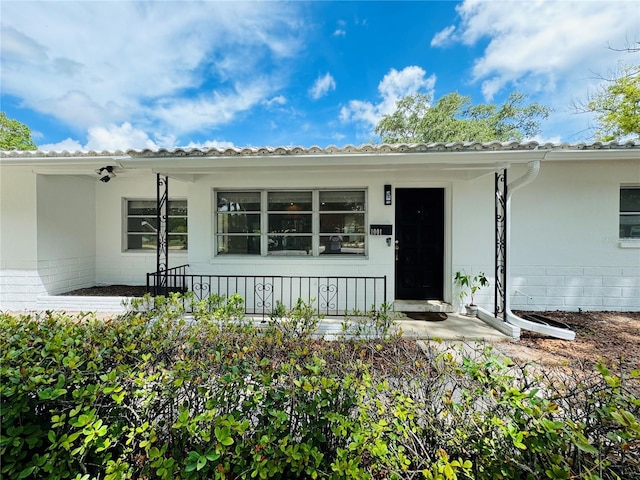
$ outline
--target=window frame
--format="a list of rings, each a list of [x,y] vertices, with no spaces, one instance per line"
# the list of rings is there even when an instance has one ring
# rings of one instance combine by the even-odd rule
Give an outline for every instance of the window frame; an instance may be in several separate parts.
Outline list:
[[[147,217],[151,216],[156,217],[157,211],[150,215],[129,215],[129,206],[130,202],[154,202],[156,211],[157,210],[157,199],[148,197],[124,197],[122,200],[122,249],[123,253],[151,253],[155,254],[157,250],[157,246],[151,249],[147,248],[129,248],[129,235],[136,235],[143,236],[144,232],[129,232],[129,219]],[[189,234],[189,209],[187,197],[173,197],[169,199],[169,203],[176,202],[185,202],[186,206],[186,211],[184,215],[168,214],[168,220],[174,218],[184,218],[186,227],[186,232],[175,233],[167,232],[167,241],[170,241],[172,236],[180,236],[185,238],[185,248],[173,251],[171,253],[182,253],[186,254],[188,252]],[[149,232],[155,234],[156,232]]]
[[[628,216],[631,217],[636,217],[640,218],[640,210],[634,211],[629,211],[623,210],[623,204],[622,206],[623,196],[623,190],[636,190],[640,193],[640,185],[626,185],[622,184],[619,189],[618,217],[619,234],[618,235],[620,241],[633,242],[640,242],[640,235],[636,236],[623,236],[622,233],[623,224],[622,223],[622,217]]]
[[[254,258],[258,257],[291,258],[334,258],[338,259],[353,258],[368,258],[369,238],[367,229],[368,221],[368,189],[363,187],[347,187],[343,188],[263,188],[259,189],[251,188],[221,188],[213,189],[212,203],[213,211],[212,221],[213,231],[213,258],[239,257]],[[357,192],[363,194],[363,210],[358,212],[363,215],[362,235],[364,246],[362,253],[342,253],[338,255],[326,255],[321,252],[320,237],[328,235],[320,231],[320,218],[322,214],[344,214],[345,212],[329,211],[322,211],[320,205],[320,192]],[[229,215],[229,211],[219,212],[218,207],[218,195],[227,193],[260,193],[260,207],[259,212],[255,211],[249,213],[260,213],[260,229],[259,238],[260,250],[259,254],[243,253],[221,253],[219,249],[219,239],[224,236],[228,237],[242,235],[237,233],[226,233],[218,231],[219,225],[218,214]],[[269,210],[269,193],[286,193],[296,193],[311,192],[311,211],[305,210],[302,214],[311,216],[311,233],[292,233],[290,237],[311,237],[311,248],[308,254],[297,254],[292,252],[288,254],[277,254],[269,250],[269,239],[274,236],[274,232],[269,232],[269,215],[281,215],[285,212],[281,210]]]

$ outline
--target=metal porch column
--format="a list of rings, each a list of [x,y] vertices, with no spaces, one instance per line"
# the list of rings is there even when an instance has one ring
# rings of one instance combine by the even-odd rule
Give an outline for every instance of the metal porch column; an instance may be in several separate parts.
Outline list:
[[[495,276],[494,299],[494,317],[504,316],[506,309],[507,291],[506,293],[507,271],[507,197],[507,169],[503,169],[502,173],[496,172],[495,175]]]
[[[156,217],[157,230],[156,234],[157,238],[157,246],[156,271],[158,276],[154,290],[154,295],[165,295],[168,291],[168,255],[169,251],[168,232],[168,177],[157,173],[157,194]]]

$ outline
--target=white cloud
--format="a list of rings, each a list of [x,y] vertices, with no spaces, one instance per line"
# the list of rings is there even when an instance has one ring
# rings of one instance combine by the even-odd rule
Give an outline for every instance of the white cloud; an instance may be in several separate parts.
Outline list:
[[[209,84],[211,92],[246,86],[250,92],[235,92],[237,97],[252,97],[252,102],[241,102],[245,109],[273,96],[282,83],[283,69],[302,47],[303,22],[299,22],[295,3],[277,7],[261,2],[45,2],[3,2],[1,28],[2,92],[20,99],[25,107],[56,117],[67,124],[86,129],[96,125],[121,124],[128,121],[155,130],[169,130],[180,118],[168,125],[156,113],[165,114],[167,102],[176,111],[188,109],[194,104],[191,91]],[[208,103],[218,100],[223,104],[212,110],[229,110],[226,94],[212,94]],[[256,99],[253,78],[258,67],[263,75],[260,97]],[[197,129],[211,125],[205,116],[203,125],[191,120],[188,127]],[[224,114],[223,119],[234,118]]]
[[[448,44],[452,39],[452,35],[454,32],[456,27],[454,25],[450,25],[439,32],[435,34],[430,43],[430,45],[434,47],[438,46],[442,46]]]
[[[87,143],[84,147],[85,150],[93,150],[97,151],[101,150],[114,151],[120,149],[130,149],[128,148],[141,149],[145,148],[154,149],[160,148],[158,144],[149,138],[148,134],[140,130],[133,128],[130,123],[126,122],[119,126],[111,125],[104,127],[93,127],[89,129]]]
[[[119,126],[113,125],[92,127],[88,129],[87,142],[83,145],[77,140],[69,138],[57,143],[39,145],[38,148],[43,151],[77,151],[81,150],[90,151],[111,151],[131,149],[145,149],[143,148],[155,149],[163,147],[171,147],[175,145],[175,137],[169,136],[165,137],[159,136],[153,141],[147,133],[142,130],[134,128],[130,123],[126,122]]]
[[[62,141],[52,144],[46,144],[38,145],[38,150],[43,151],[55,151],[59,152],[66,151],[71,152],[76,151],[83,150],[81,143],[76,140],[69,138]]]
[[[264,101],[262,102],[268,107],[283,105],[284,105],[288,102],[287,101],[286,97],[282,95],[279,95]]]
[[[220,92],[216,91],[210,96],[203,95],[189,99],[169,99],[161,105],[152,106],[154,114],[175,133],[194,132],[192,131],[214,128],[232,121],[238,113],[248,110],[269,96],[271,86],[262,79],[258,78],[246,84],[238,84],[228,91]]]
[[[345,20],[341,19],[337,21],[338,26],[332,35],[335,37],[340,36],[345,37],[347,32],[346,31],[347,22]]]
[[[432,96],[436,78],[433,74],[427,78],[424,69],[417,66],[409,66],[400,71],[392,69],[386,74],[378,86],[378,91],[381,98],[380,102],[376,104],[359,100],[351,100],[348,105],[341,108],[340,119],[346,122],[352,121],[363,123],[370,127],[374,127],[384,115],[394,113],[396,106],[396,102],[404,96],[421,92]]]
[[[587,85],[586,78],[592,72],[603,72],[615,65],[616,61],[624,55],[608,50],[607,45],[623,46],[628,38],[637,38],[640,33],[637,2],[627,1],[594,1],[572,2],[549,0],[498,2],[490,2],[478,0],[466,0],[456,8],[461,18],[457,34],[453,36],[453,25],[436,35],[432,41],[446,37],[451,41],[458,41],[468,45],[475,45],[482,39],[487,39],[488,43],[481,56],[476,60],[472,69],[472,80],[481,83],[485,99],[490,99],[497,93],[510,86],[524,86],[543,92],[555,91],[567,84],[579,84],[581,89]]]
[[[189,142],[184,148],[193,148],[206,149],[210,148],[223,149],[232,148],[235,146],[232,142],[222,141],[211,140],[203,142]]]
[[[141,149],[176,148],[176,138],[171,136],[165,137],[159,136],[153,141],[146,132],[135,128],[130,124],[126,122],[119,126],[111,125],[104,127],[96,127],[89,129],[88,141],[84,146],[77,140],[69,138],[55,144],[43,144],[38,146],[39,151],[55,151],[59,152],[66,151],[110,151],[134,149]],[[191,141],[186,145],[180,146],[184,148],[214,148],[223,149],[235,147],[233,142],[213,140],[198,142]]]
[[[310,97],[316,100],[328,94],[329,91],[335,90],[336,86],[336,83],[333,77],[330,73],[326,73],[323,77],[318,77],[309,91]]]

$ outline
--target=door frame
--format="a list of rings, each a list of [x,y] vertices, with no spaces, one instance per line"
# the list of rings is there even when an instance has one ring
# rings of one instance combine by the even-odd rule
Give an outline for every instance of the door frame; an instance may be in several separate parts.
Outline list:
[[[453,190],[451,182],[426,182],[421,184],[409,183],[398,183],[393,186],[394,224],[395,222],[395,209],[397,208],[396,193],[396,189],[422,189],[435,188],[444,190],[444,225],[443,232],[444,236],[443,255],[443,301],[453,305],[452,290],[453,292],[452,269],[452,206]],[[394,250],[393,263],[393,297],[397,300],[403,300],[395,298],[396,292],[396,279],[397,277],[395,257],[395,252]],[[395,243],[397,232],[397,226],[394,226],[394,243]]]

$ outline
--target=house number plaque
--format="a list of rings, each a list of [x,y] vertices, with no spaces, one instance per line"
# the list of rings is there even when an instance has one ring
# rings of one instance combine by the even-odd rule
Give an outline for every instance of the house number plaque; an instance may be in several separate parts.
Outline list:
[[[388,224],[371,224],[370,227],[370,235],[392,235],[392,225]]]

